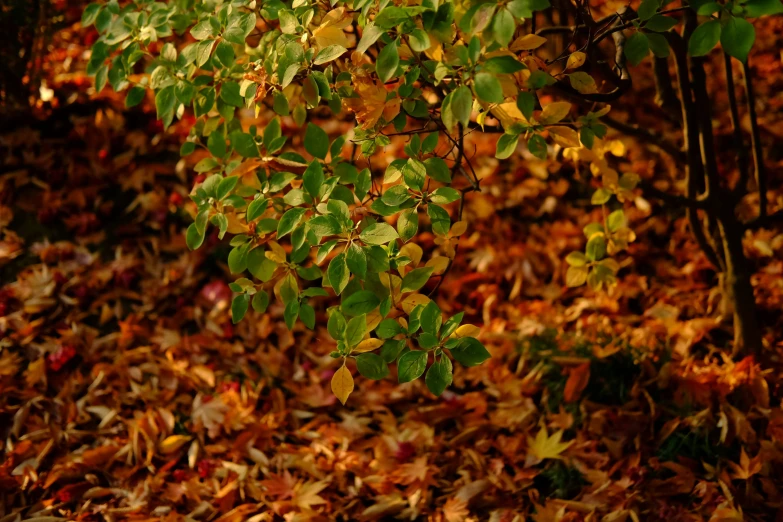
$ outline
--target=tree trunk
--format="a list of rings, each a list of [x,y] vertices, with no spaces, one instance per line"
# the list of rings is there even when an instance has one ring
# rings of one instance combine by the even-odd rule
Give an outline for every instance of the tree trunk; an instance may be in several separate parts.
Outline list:
[[[719,222],[725,256],[726,268],[722,278],[724,295],[731,307],[733,313],[734,331],[734,344],[733,355],[738,356],[759,354],[762,349],[762,338],[758,320],[755,298],[751,280],[751,271],[746,257],[743,250],[742,239],[742,228],[734,216],[724,216]]]

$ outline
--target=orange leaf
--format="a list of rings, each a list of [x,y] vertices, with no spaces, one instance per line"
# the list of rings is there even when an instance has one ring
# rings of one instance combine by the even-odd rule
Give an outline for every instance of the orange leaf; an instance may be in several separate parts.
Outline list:
[[[590,376],[590,363],[588,362],[580,365],[572,369],[565,386],[564,395],[565,402],[572,402],[578,399],[582,392],[588,384]]]

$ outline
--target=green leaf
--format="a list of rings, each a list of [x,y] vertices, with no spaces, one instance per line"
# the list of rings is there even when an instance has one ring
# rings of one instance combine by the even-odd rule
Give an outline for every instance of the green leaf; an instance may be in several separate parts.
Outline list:
[[[365,244],[372,245],[383,245],[398,238],[399,236],[392,226],[386,223],[374,223],[362,230],[359,237]]]
[[[367,270],[367,257],[363,249],[355,243],[351,243],[346,254],[346,260],[349,270],[361,279],[365,278]]]
[[[229,253],[228,258],[228,264],[231,274],[238,274],[244,272],[247,268],[247,254],[248,256],[247,244],[233,248]]]
[[[137,105],[142,102],[144,98],[147,90],[143,87],[137,86],[133,86],[128,92],[125,101],[125,106],[128,108],[133,107]]]
[[[641,21],[645,21],[649,19],[655,15],[660,5],[659,0],[643,0],[640,5],[637,11],[637,15]]]
[[[513,15],[508,9],[501,9],[494,18],[493,26],[492,27],[495,41],[502,47],[506,47],[512,40],[516,27]]]
[[[643,33],[639,32],[635,32],[631,37],[626,40],[624,51],[626,57],[632,65],[637,66],[649,53],[649,42],[647,36]]]
[[[345,332],[345,342],[351,347],[355,346],[361,342],[365,335],[367,330],[366,315],[360,315],[348,321]]]
[[[217,45],[215,49],[215,54],[222,64],[226,67],[231,67],[234,65],[235,57],[233,46],[225,40],[221,40]]]
[[[588,149],[592,149],[594,144],[595,134],[593,130],[589,127],[582,127],[579,132],[580,142]]]
[[[347,326],[344,316],[337,310],[333,309],[327,322],[327,329],[331,337],[335,340],[344,340]]]
[[[453,378],[452,373],[452,365],[450,359],[444,355],[429,368],[425,378],[425,382],[430,392],[439,397],[451,383]]]
[[[514,73],[526,68],[526,66],[513,57],[508,55],[504,55],[491,58],[485,61],[483,65],[484,70],[491,73]]]
[[[442,106],[442,119],[448,130],[451,130],[457,123],[461,123],[463,126],[467,126],[469,122],[472,110],[473,96],[469,88],[462,85],[447,95]]]
[[[177,103],[174,86],[172,85],[162,89],[156,94],[155,99],[157,113],[157,117],[163,122],[165,129],[169,126],[173,120],[174,112]]]
[[[491,73],[484,72],[476,74],[474,81],[474,89],[479,99],[489,103],[502,103],[504,99],[500,82],[496,76]]]
[[[433,230],[436,234],[445,235],[448,233],[451,225],[451,221],[448,212],[441,207],[435,204],[429,204],[427,207],[427,211],[431,224]]]
[[[241,130],[235,130],[229,136],[233,149],[243,157],[248,158],[257,157],[259,156],[258,147],[254,139],[250,134],[242,132]]]
[[[744,63],[746,60],[755,40],[755,30],[752,24],[744,19],[735,17],[731,17],[727,23],[722,27],[721,32],[720,41],[724,51],[728,54]]]
[[[312,161],[303,174],[303,185],[305,189],[314,199],[318,199],[319,194],[324,182],[324,174],[320,162],[316,161]]]
[[[290,233],[294,229],[306,212],[306,208],[293,208],[285,212],[280,219],[277,230],[277,238],[279,239]]]
[[[396,76],[395,74],[399,66],[399,54],[396,41],[394,41],[384,47],[378,55],[376,62],[376,71],[382,82],[386,83]]]
[[[259,313],[264,313],[269,305],[269,294],[263,290],[259,290],[253,297],[251,304],[254,310]]]
[[[606,252],[606,241],[603,235],[595,235],[588,240],[586,248],[586,254],[588,258],[592,261],[596,261],[601,259],[605,256]]]
[[[328,152],[329,144],[328,136],[322,128],[309,122],[305,132],[304,145],[306,151],[313,156],[320,159],[325,159]]]
[[[217,131],[213,131],[208,137],[207,146],[208,149],[212,155],[218,158],[223,158],[226,154],[227,150],[225,138],[221,132]]]
[[[447,164],[442,158],[437,157],[427,158],[424,162],[426,172],[429,177],[439,182],[447,184],[451,183],[451,172]]]
[[[281,92],[275,92],[273,96],[273,109],[276,114],[283,116],[288,116],[290,113],[289,105],[287,97]]]
[[[509,134],[503,134],[499,139],[497,143],[495,156],[499,159],[507,159],[514,153],[517,147],[519,139],[519,135]]]
[[[366,50],[376,42],[385,31],[381,27],[376,26],[374,22],[369,22],[364,28],[362,32],[362,36],[357,46],[357,52],[364,54]]]
[[[376,332],[378,336],[383,339],[388,339],[393,337],[398,334],[403,333],[403,329],[397,320],[389,318],[382,320],[376,328]]]
[[[403,212],[399,215],[397,222],[397,228],[400,237],[405,243],[415,236],[418,230],[418,211],[414,208],[403,210]]]
[[[746,10],[746,16],[752,18],[759,17],[765,15],[771,15],[783,13],[783,3],[779,0],[749,0],[744,6]]]
[[[668,42],[665,37],[659,34],[653,33],[646,34],[649,42],[649,46],[655,56],[659,58],[665,58],[669,56],[670,52],[670,48]]]
[[[200,22],[193,27],[190,31],[191,36],[197,40],[204,40],[213,36],[214,36],[213,27],[208,19]]]
[[[598,188],[593,194],[591,198],[591,203],[594,205],[602,205],[608,202],[611,197],[612,193],[606,189],[602,188]]]
[[[232,301],[231,309],[232,315],[232,322],[235,324],[239,322],[247,312],[250,301],[250,296],[246,294],[241,294],[234,297]]]
[[[535,133],[528,141],[527,145],[529,150],[531,154],[540,159],[546,159],[548,151],[546,142],[543,137]]]
[[[721,25],[719,20],[709,20],[697,27],[691,36],[688,45],[688,51],[691,56],[704,56],[716,46],[720,38],[721,32]]]
[[[434,203],[441,204],[446,204],[451,203],[460,199],[461,195],[459,191],[450,187],[442,187],[437,189],[430,194],[430,198]]]
[[[660,15],[658,14],[649,19],[644,26],[645,31],[646,30],[658,32],[663,32],[667,31],[673,27],[677,24],[677,20],[671,17]]]
[[[350,276],[349,269],[346,262],[346,258],[344,253],[340,253],[332,259],[328,267],[327,272],[328,278],[331,285],[337,295],[340,295],[348,284]]]
[[[199,248],[202,244],[206,235],[203,229],[200,233],[195,223],[191,223],[186,232],[186,244],[190,250],[195,250]]]
[[[379,380],[384,378],[389,375],[389,370],[387,364],[380,355],[372,353],[364,353],[357,356],[356,359],[357,368],[360,374],[365,377],[374,380]]]
[[[368,313],[377,308],[380,303],[380,299],[372,292],[366,290],[362,290],[352,294],[342,302],[341,309],[345,315],[355,316]]]
[[[236,176],[229,176],[222,179],[219,184],[216,192],[216,196],[218,200],[223,200],[236,186],[239,178]]]
[[[346,48],[340,45],[334,44],[335,45],[330,45],[322,49],[316,55],[313,61],[314,65],[320,65],[334,60],[344,54],[347,50]]]
[[[259,247],[251,250],[247,253],[246,262],[247,268],[253,276],[264,282],[271,280],[277,268],[277,264],[273,261],[266,257],[265,252],[263,247]]]
[[[289,330],[293,329],[293,327],[299,314],[300,308],[300,304],[298,300],[290,300],[286,305],[284,311],[283,317],[286,325]]]
[[[316,320],[314,308],[304,301],[300,306],[299,311],[299,318],[308,329],[313,330],[315,326],[315,322]]]
[[[398,381],[401,383],[406,383],[417,379],[425,372],[428,356],[426,351],[409,351],[401,356],[398,365]]]
[[[102,6],[96,3],[92,3],[86,6],[82,14],[81,24],[84,28],[88,27],[94,23],[100,11]]]
[[[244,99],[240,92],[240,86],[237,82],[229,81],[221,85],[219,98],[227,104],[234,107],[242,107],[244,104]]]
[[[401,293],[417,291],[425,285],[434,271],[434,267],[422,267],[411,270],[403,277],[400,290]]]
[[[402,172],[404,181],[407,186],[415,190],[422,190],[426,179],[426,167],[424,163],[414,158],[409,158],[403,167]]]
[[[536,102],[536,98],[534,94],[528,91],[519,91],[517,99],[517,106],[527,120],[530,120],[532,117]]]
[[[400,340],[388,339],[384,344],[381,349],[380,355],[388,364],[396,360],[400,355],[400,354],[406,346],[406,342],[404,339]]]
[[[437,335],[442,323],[442,312],[435,301],[430,301],[424,308],[421,313],[420,318],[421,327],[423,331],[432,335],[435,336]]]
[[[259,197],[250,203],[247,208],[246,218],[248,222],[253,221],[262,215],[266,210],[270,201],[262,197]]]
[[[410,33],[409,38],[409,44],[413,51],[421,53],[425,51],[430,48],[431,44],[430,39],[427,33],[423,29],[416,28]]]
[[[408,189],[405,185],[395,185],[384,192],[381,198],[384,203],[390,206],[398,206],[410,199],[410,195]]]
[[[465,337],[460,339],[458,345],[450,350],[453,357],[464,366],[469,367],[480,365],[491,356],[481,342],[474,338],[470,337]]]

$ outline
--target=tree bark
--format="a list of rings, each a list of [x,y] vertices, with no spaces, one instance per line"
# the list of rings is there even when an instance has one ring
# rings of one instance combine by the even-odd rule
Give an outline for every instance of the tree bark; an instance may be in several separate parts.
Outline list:
[[[733,315],[734,337],[733,355],[737,356],[759,354],[763,348],[762,337],[757,315],[756,303],[753,288],[751,282],[751,270],[743,249],[742,240],[743,228],[731,211],[732,216],[724,216],[718,221],[723,241],[726,268],[722,278],[724,297],[731,306]]]

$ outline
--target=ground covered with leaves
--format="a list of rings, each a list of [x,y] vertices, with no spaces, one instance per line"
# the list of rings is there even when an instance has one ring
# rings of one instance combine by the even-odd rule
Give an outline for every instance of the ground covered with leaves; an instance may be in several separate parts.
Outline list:
[[[3,165],[0,180],[0,440],[0,520],[261,520],[608,521],[783,520],[783,419],[780,356],[783,345],[780,311],[783,300],[783,237],[764,230],[746,238],[745,249],[758,271],[754,281],[768,350],[762,356],[733,360],[728,349],[732,334],[721,309],[714,272],[690,236],[681,213],[651,213],[653,203],[638,193],[630,224],[637,236],[614,290],[597,292],[566,287],[564,255],[583,246],[582,227],[591,220],[590,187],[568,163],[521,156],[497,162],[493,136],[469,136],[482,191],[468,195],[463,214],[469,230],[458,239],[423,235],[423,250],[458,248],[457,261],[436,295],[445,314],[464,312],[493,356],[484,366],[457,369],[453,386],[437,399],[420,382],[398,385],[394,376],[378,382],[362,379],[345,407],[331,394],[330,379],[337,368],[325,330],[287,329],[279,305],[232,325],[226,243],[208,236],[207,247],[191,253],[182,234],[193,218],[188,196],[197,179],[189,160],[179,160],[178,147],[189,129],[187,119],[164,132],[149,103],[129,112],[115,95],[91,96],[91,82],[84,74],[85,47],[94,36],[75,23],[58,32],[46,59],[38,119],[17,120],[0,138]],[[779,18],[766,21],[752,62],[759,78],[760,118],[766,144],[780,144],[783,113]],[[678,166],[668,157],[617,134],[611,151],[624,168],[653,183]],[[634,79],[641,94],[637,104],[615,108],[616,117],[666,134],[668,125],[655,112],[650,74],[641,67]],[[772,211],[782,207],[780,146],[768,148]],[[368,160],[377,174],[402,153],[402,139]],[[283,131],[301,145],[301,129],[285,118]],[[340,121],[317,122],[332,136],[343,132]],[[720,141],[731,142],[729,121],[718,121]],[[721,105],[720,70],[716,62],[713,89]]]

